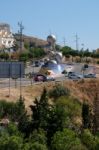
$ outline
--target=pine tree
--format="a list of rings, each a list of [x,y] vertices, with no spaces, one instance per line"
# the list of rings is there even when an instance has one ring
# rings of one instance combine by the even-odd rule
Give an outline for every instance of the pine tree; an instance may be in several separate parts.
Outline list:
[[[30,107],[32,111],[32,118],[33,128],[35,129],[36,127],[36,129],[40,128],[47,129],[47,124],[49,116],[50,108],[50,106],[48,102],[47,92],[45,88],[44,87],[42,94],[40,98],[40,100],[39,100],[36,98],[34,102],[34,105],[31,105]]]
[[[25,108],[24,99],[25,98],[21,97],[20,98],[16,104],[18,116],[17,120],[18,122],[18,126],[19,130],[25,134],[27,136],[29,133],[29,124],[30,126],[29,118],[27,114],[27,112]]]
[[[89,124],[89,105],[88,104],[84,102],[82,106],[82,118],[83,124],[83,128],[88,128]]]

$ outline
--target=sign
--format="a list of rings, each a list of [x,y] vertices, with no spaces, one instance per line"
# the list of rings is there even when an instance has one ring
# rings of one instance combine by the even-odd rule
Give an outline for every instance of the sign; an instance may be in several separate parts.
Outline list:
[[[24,68],[24,63],[22,62],[0,62],[0,78],[23,78],[24,76],[24,71],[25,73]]]

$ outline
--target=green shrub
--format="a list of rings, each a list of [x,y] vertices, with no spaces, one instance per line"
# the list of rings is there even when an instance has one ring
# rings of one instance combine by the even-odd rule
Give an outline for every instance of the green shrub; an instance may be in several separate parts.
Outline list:
[[[56,85],[53,89],[49,91],[49,97],[52,98],[56,99],[60,97],[61,96],[69,96],[70,92],[69,89],[64,87],[60,85]]]
[[[8,102],[4,100],[1,100],[0,103],[0,118],[2,118],[6,116],[11,117],[9,118],[13,118],[13,116],[15,113],[15,103],[11,102]]]
[[[78,100],[73,98],[74,97],[70,97],[64,96],[59,98],[58,98],[55,104],[57,106],[55,107],[60,107],[62,111],[63,109],[64,111],[63,115],[64,117],[65,118],[64,121],[63,126],[74,130],[78,133],[82,132],[80,130],[82,123],[82,117],[81,119],[82,115],[81,117],[82,110],[82,106]]]
[[[55,133],[53,138],[52,141],[52,150],[87,150],[85,146],[83,146],[80,140],[75,133],[75,132],[69,129],[64,129],[63,131],[59,131]]]
[[[84,145],[85,143],[86,147],[88,147],[89,150],[98,150],[99,148],[99,138],[93,135],[92,134],[88,129],[85,129],[81,136],[81,139]]]
[[[22,98],[20,98],[16,103],[12,102],[8,102],[4,100],[1,100],[0,103],[0,118],[2,118],[6,116],[11,120],[14,121],[18,121],[22,118],[21,117],[26,115],[26,112],[24,102]]]

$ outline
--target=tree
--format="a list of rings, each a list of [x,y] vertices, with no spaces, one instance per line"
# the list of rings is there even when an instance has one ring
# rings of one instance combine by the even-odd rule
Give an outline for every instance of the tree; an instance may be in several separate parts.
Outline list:
[[[30,132],[30,127],[29,129],[30,123],[29,118],[27,114],[27,112],[25,108],[24,99],[25,98],[21,97],[20,98],[16,103],[16,107],[17,113],[16,111],[17,115],[16,113],[17,117],[17,120],[16,120],[18,123],[18,129],[27,136]]]
[[[47,142],[49,146],[51,144],[51,140],[54,134],[58,131],[62,131],[64,127],[65,123],[65,117],[66,117],[64,112],[64,108],[60,106],[53,106],[52,110],[50,111],[50,115],[48,120],[47,135]]]
[[[50,117],[49,117],[47,137],[48,137],[48,143],[50,146],[51,139],[54,134],[58,131],[62,131],[64,128],[68,128],[73,130],[77,132],[78,133],[80,133],[81,124],[82,123],[77,120],[81,120],[81,104],[76,100],[72,98],[65,96],[58,98],[53,105],[53,107],[50,113]]]
[[[84,52],[84,56],[89,57],[91,54],[92,53],[88,50],[90,49],[86,49]]]
[[[90,118],[91,120],[90,115],[90,111],[89,104],[85,102],[83,102],[82,109],[82,125],[84,129],[91,127],[90,126]]]
[[[45,88],[44,87],[42,94],[40,98],[40,100],[36,99],[35,98],[34,105],[31,105],[30,107],[32,111],[32,118],[33,128],[36,129],[41,128],[46,130],[47,126],[47,121],[49,117],[50,107],[49,103],[48,102],[47,92]]]
[[[24,145],[22,150],[47,150],[47,143],[46,134],[44,130],[40,129],[36,130],[34,130],[30,135],[28,139],[26,141]]]
[[[45,51],[41,48],[30,48],[29,51],[29,58],[39,58],[45,55]]]
[[[21,137],[14,135],[16,136],[12,135],[14,136],[10,136],[6,134],[5,134],[1,136],[0,139],[0,150],[22,150],[23,143],[23,139]]]
[[[8,136],[13,136],[14,135],[22,137],[21,131],[20,133],[16,124],[12,122],[10,122],[7,127],[6,130],[6,132],[10,135]]]
[[[82,134],[81,137],[81,139],[84,145],[85,143],[86,147],[88,147],[89,150],[98,150],[99,148],[99,138],[95,136],[94,137],[88,129],[85,129]]]
[[[37,142],[43,145],[46,145],[47,143],[46,132],[42,129],[37,129],[39,130],[34,130],[30,135],[28,139],[28,141],[32,143]]]
[[[63,97],[58,98],[56,102],[56,107],[60,108],[60,109],[64,110],[63,114],[64,118],[62,125],[63,125],[63,128],[67,128],[72,129],[78,133],[80,132],[80,130],[82,123],[81,121],[82,117],[81,119],[82,106],[78,100],[72,97],[63,96]]]
[[[74,56],[74,57],[79,55],[79,51],[73,49],[70,47],[66,46],[61,49],[61,50],[64,56],[67,57],[69,55]]]
[[[51,149],[54,150],[87,150],[87,148],[83,146],[80,140],[75,133],[75,132],[69,129],[63,129],[65,130],[56,132],[52,139],[52,145]]]
[[[28,143],[25,145],[23,150],[48,150],[46,145],[40,144],[39,142],[36,142],[32,143]]]
[[[56,44],[55,47],[55,48],[57,51],[61,51],[61,46]]]
[[[70,54],[72,50],[72,48],[67,46],[66,46],[61,49],[61,50],[64,56],[65,55],[66,57],[66,55],[70,55]]]
[[[29,46],[30,46],[28,42],[24,42],[24,47],[28,50],[29,50]]]
[[[9,54],[4,52],[0,53],[0,58],[6,60],[8,60],[9,56]]]
[[[21,61],[25,62],[29,59],[28,54],[28,52],[23,52],[21,53],[20,53],[19,57],[19,61]]]

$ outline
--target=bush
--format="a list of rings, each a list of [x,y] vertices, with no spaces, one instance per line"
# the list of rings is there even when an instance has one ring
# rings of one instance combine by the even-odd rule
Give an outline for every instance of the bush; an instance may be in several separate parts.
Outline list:
[[[29,58],[39,58],[43,56],[45,56],[45,51],[41,48],[31,48],[29,51]]]
[[[98,150],[99,148],[99,138],[91,134],[91,132],[87,129],[85,129],[81,136],[81,139],[84,145],[85,143],[86,147],[88,147],[89,150]]]
[[[71,131],[73,130],[67,129],[62,130],[64,131],[60,131],[56,132],[56,133],[53,138],[52,141],[52,150],[87,150],[86,147],[83,146],[80,140],[75,133],[76,132]]]
[[[29,58],[28,57],[28,53],[26,52],[24,52],[20,54],[19,57],[19,61],[23,61],[26,62]]]
[[[2,118],[6,116],[12,121],[18,121],[22,119],[22,115],[23,116],[25,117],[27,112],[26,112],[25,108],[24,101],[21,97],[16,103],[12,102],[8,102],[4,100],[1,100],[0,103],[0,118]]]
[[[23,145],[23,139],[19,136],[13,136],[15,135],[11,136],[10,136],[6,134],[5,134],[1,136],[0,139],[0,150],[21,150]]]
[[[60,109],[64,111],[62,115],[65,118],[63,123],[63,127],[66,127],[74,130],[78,133],[82,132],[80,131],[82,123],[81,118],[82,120],[81,116],[82,118],[81,114],[82,110],[82,106],[80,102],[76,99],[75,99],[72,97],[63,96],[63,97],[58,98],[55,105],[56,105],[57,108],[62,108]]]
[[[12,119],[14,114],[15,114],[15,103],[11,102],[6,102],[8,101],[1,100],[0,103],[0,118],[2,118],[6,116],[7,116]]]
[[[0,53],[0,58],[6,60],[8,60],[9,56],[9,54],[4,52],[5,53]]]
[[[69,96],[70,92],[69,89],[66,88],[60,85],[56,85],[53,89],[49,91],[49,97],[52,98],[56,99],[57,98],[61,96]]]

